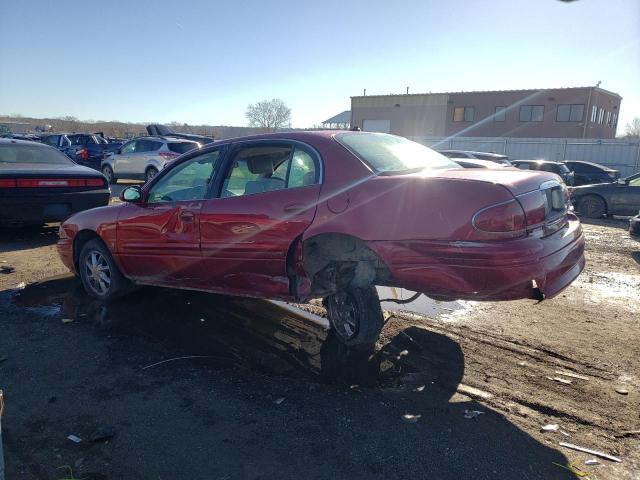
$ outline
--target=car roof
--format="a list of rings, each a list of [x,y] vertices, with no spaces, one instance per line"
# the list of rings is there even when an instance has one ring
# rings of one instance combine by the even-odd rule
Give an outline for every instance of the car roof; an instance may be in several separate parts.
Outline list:
[[[139,140],[148,140],[164,142],[177,143],[198,143],[197,141],[193,140],[186,139],[168,136],[139,136],[141,137],[136,137],[127,141],[127,142]]]
[[[562,162],[546,160],[542,159],[538,160],[534,160],[528,159],[526,160],[511,160],[511,163],[543,163],[558,164],[562,164]]]
[[[43,147],[48,147],[48,145],[45,145],[39,142],[24,140],[16,139],[4,138],[0,138],[0,145],[12,144],[25,145],[29,145]]]
[[[604,165],[593,162],[584,161],[576,160],[566,160],[561,163],[566,163],[564,164],[570,163],[581,164],[593,166],[609,171],[616,171]]]
[[[461,152],[468,153],[474,155],[476,154],[481,155],[493,156],[499,158],[506,158],[507,156],[502,154],[498,154],[493,152],[487,152],[475,151],[463,150],[449,149],[446,149],[442,150],[438,150],[439,152],[458,153],[458,152],[463,153]]]
[[[463,166],[465,165],[475,165],[481,168],[507,168],[503,165],[489,160],[476,159],[462,158],[449,158],[453,161]]]

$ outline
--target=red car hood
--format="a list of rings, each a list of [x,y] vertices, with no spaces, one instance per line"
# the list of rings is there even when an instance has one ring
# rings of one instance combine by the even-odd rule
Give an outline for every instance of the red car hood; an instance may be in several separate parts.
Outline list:
[[[509,189],[512,194],[516,196],[535,190],[539,189],[542,183],[552,180],[562,182],[559,176],[550,172],[528,171],[508,168],[490,169],[454,169],[438,171],[434,175],[434,177],[460,180],[479,181],[502,185]]]

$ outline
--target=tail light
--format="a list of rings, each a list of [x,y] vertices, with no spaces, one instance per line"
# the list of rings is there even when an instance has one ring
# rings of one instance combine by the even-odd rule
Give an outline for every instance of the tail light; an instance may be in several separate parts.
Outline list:
[[[525,213],[522,207],[516,199],[487,207],[477,212],[472,219],[473,226],[478,230],[497,238],[514,238],[524,235],[526,226]]]
[[[158,155],[162,158],[166,160],[170,160],[175,158],[179,156],[179,154],[168,152],[159,152],[159,154]]]
[[[0,188],[50,188],[87,187],[106,187],[106,180],[97,178],[87,179],[78,179],[72,178],[68,179],[54,178],[20,178],[16,179],[0,179]]]

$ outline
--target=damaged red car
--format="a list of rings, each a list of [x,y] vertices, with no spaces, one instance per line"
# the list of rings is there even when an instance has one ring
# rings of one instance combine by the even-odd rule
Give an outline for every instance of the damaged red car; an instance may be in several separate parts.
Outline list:
[[[273,134],[225,140],[181,156],[144,186],[130,186],[121,193],[122,204],[76,213],[61,225],[58,251],[64,263],[79,276],[88,294],[108,301],[131,290],[134,285],[153,285],[300,302],[323,297],[332,327],[346,345],[375,342],[384,323],[375,285],[403,287],[440,300],[469,299],[487,301],[553,297],[570,284],[584,268],[584,239],[578,219],[571,213],[567,189],[556,174],[508,169],[464,169],[435,151],[401,137],[375,133],[334,131]]]

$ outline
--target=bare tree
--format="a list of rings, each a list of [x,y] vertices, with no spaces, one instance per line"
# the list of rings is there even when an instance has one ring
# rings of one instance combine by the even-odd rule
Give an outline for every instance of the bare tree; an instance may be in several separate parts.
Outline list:
[[[625,133],[624,138],[640,138],[640,117],[635,117],[631,122],[626,124],[625,129]]]
[[[245,114],[249,122],[249,126],[262,128],[270,131],[274,131],[283,126],[290,124],[291,116],[291,111],[281,99],[273,99],[271,100],[265,100],[249,105]]]

